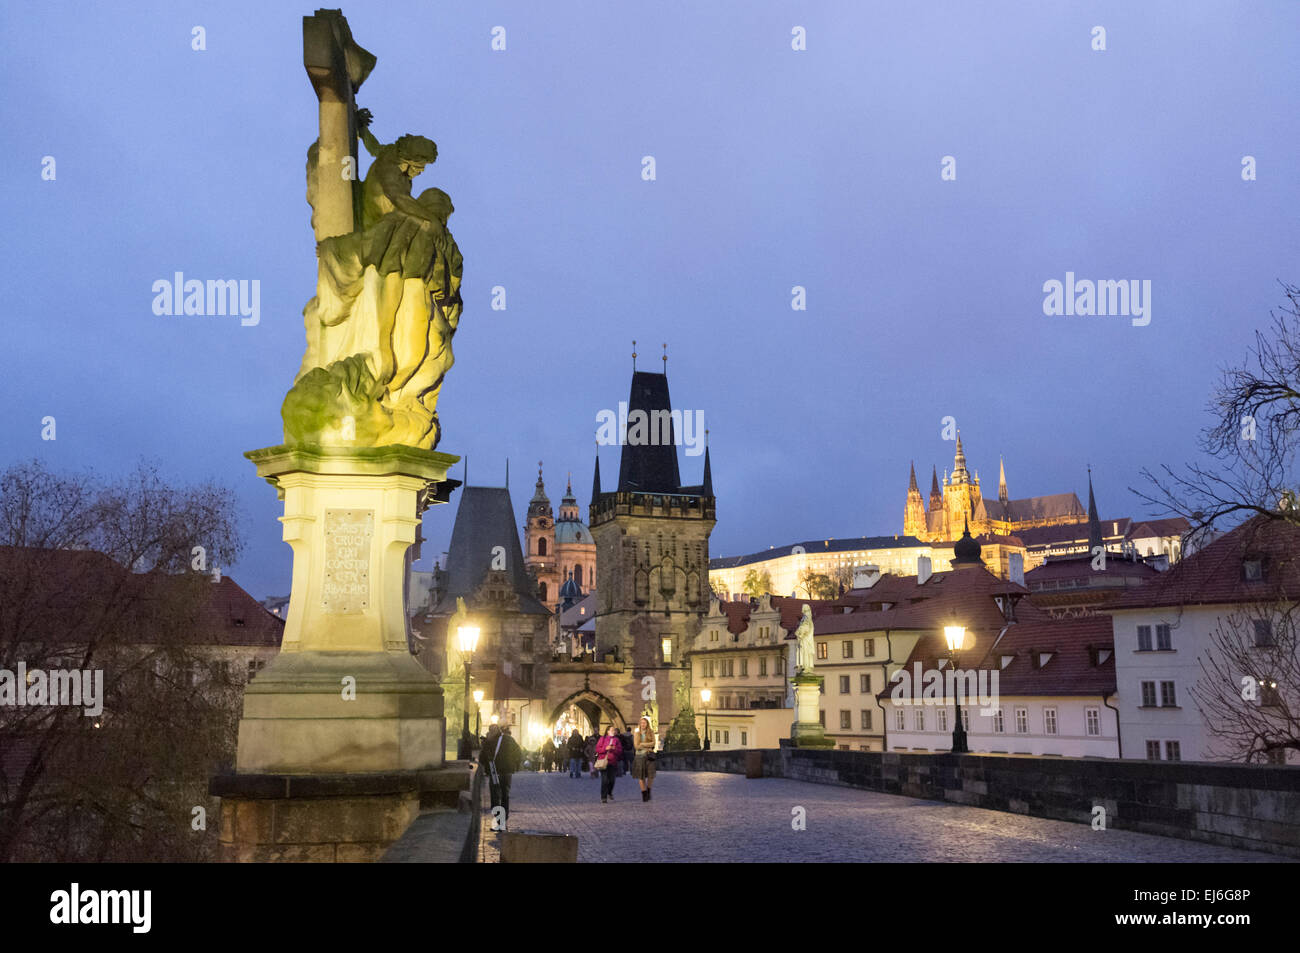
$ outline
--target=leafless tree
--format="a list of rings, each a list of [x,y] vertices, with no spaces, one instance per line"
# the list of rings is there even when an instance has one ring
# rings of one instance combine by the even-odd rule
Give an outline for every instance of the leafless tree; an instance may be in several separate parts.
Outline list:
[[[240,548],[231,492],[210,484],[176,488],[164,482],[155,468],[143,464],[124,480],[108,481],[89,473],[57,474],[35,461],[0,472],[0,671],[100,670],[103,678],[103,712],[89,717],[82,707],[0,704],[0,860],[196,860],[211,855],[218,819],[198,831],[196,807],[212,808],[205,791],[208,777],[232,757],[241,684],[195,645],[213,568],[228,565]],[[207,572],[191,571],[200,560]]]
[[[1300,524],[1300,512],[1294,483],[1296,454],[1300,439],[1300,286],[1281,284],[1287,303],[1273,313],[1270,327],[1256,332],[1246,365],[1225,368],[1208,404],[1213,422],[1203,430],[1200,442],[1207,459],[1178,470],[1165,464],[1158,475],[1147,469],[1142,471],[1151,486],[1133,491],[1143,500],[1159,508],[1186,517],[1193,527],[1185,548],[1190,551],[1244,519],[1256,514]]]

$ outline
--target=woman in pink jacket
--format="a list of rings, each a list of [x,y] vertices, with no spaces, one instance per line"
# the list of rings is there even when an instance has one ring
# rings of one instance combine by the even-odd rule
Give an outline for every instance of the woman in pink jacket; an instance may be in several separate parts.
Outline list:
[[[601,802],[613,801],[613,790],[617,769],[622,753],[622,744],[618,737],[616,727],[612,724],[606,728],[605,734],[597,741],[596,752],[597,766],[601,768]]]

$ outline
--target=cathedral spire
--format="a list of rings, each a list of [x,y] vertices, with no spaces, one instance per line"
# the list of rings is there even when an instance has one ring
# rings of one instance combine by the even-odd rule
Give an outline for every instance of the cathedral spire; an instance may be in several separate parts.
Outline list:
[[[942,494],[940,488],[937,472],[937,467],[932,467],[932,484],[930,492],[930,498],[931,506],[942,505]]]
[[[999,465],[1000,463],[999,488],[998,497],[1000,502],[1005,503],[1009,502],[1009,497],[1006,483],[1005,470],[1004,464],[1001,455]]]
[[[916,479],[914,461],[911,463],[908,491],[909,495],[915,494],[919,495],[919,490]]]
[[[959,429],[956,434],[956,444],[952,477],[954,483],[963,483],[967,482],[967,475],[966,460]]]
[[[1088,512],[1089,542],[1089,548],[1093,553],[1099,547],[1104,547],[1104,541],[1095,501],[1091,477],[1091,469],[1089,465],[1088,470],[1089,493]]]
[[[713,489],[711,472],[710,451],[707,440],[707,435],[708,431],[706,429],[706,445],[704,467],[703,485],[702,490],[704,496],[709,497],[714,496]]]

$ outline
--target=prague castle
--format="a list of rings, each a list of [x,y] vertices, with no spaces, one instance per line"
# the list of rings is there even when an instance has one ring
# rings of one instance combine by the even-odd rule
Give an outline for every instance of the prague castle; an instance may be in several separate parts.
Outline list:
[[[927,506],[918,487],[914,464],[911,470],[905,510],[903,534],[928,542],[953,540],[961,537],[967,524],[973,536],[1009,537],[1029,529],[1086,523],[1089,516],[1073,492],[1011,500],[1008,493],[1004,465],[1000,464],[998,495],[997,500],[986,500],[982,495],[978,471],[973,476],[968,469],[960,433],[958,430],[952,475],[946,472],[941,485],[936,470],[932,470],[932,482]]]

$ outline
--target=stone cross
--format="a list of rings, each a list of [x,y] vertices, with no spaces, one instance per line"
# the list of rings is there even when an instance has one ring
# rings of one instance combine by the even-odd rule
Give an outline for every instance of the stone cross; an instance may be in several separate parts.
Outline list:
[[[314,220],[316,241],[351,232],[359,227],[359,203],[355,198],[358,154],[355,94],[375,65],[375,57],[355,43],[341,10],[320,9],[313,15],[303,17],[303,49],[304,65],[319,100],[319,132],[315,187]]]

